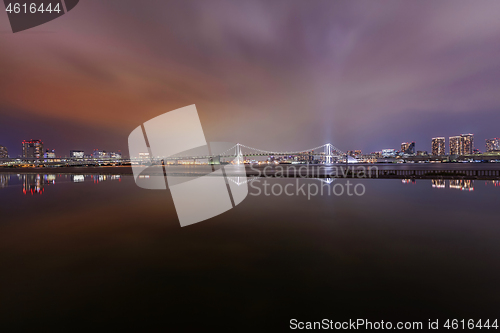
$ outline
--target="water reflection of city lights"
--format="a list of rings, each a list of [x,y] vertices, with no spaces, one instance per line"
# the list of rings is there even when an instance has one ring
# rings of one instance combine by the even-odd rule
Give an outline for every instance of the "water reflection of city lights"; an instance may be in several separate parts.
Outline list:
[[[416,180],[414,179],[402,179],[402,183],[405,184],[416,184]]]
[[[472,180],[465,180],[461,179],[463,180],[450,180],[450,188],[454,189],[458,189],[464,191],[474,191],[474,181]]]
[[[0,175],[0,188],[3,188],[8,187],[10,178],[10,176],[6,175]]]
[[[446,185],[445,180],[441,179],[433,179],[432,182],[432,187],[435,188],[446,188]]]
[[[86,181],[85,180],[85,176],[83,175],[74,175],[73,178],[73,182],[77,183],[82,182]]]
[[[19,174],[15,175],[7,174],[0,174],[0,188],[4,188],[17,185],[22,185],[22,190],[25,195],[43,194],[45,190],[45,186],[53,185],[57,183],[66,182],[82,183],[86,181],[92,181],[95,183],[106,181],[117,181],[121,182],[121,175],[82,175],[52,174]]]
[[[22,176],[23,186],[23,192],[26,196],[29,192],[32,195],[36,194],[40,194],[41,195],[44,191],[44,178],[43,178],[38,174],[27,174],[29,175],[24,175]]]
[[[452,189],[456,189],[464,191],[474,191],[474,181],[472,180],[458,179],[454,180],[449,180],[449,188]],[[447,188],[446,187],[446,183],[447,181],[443,179],[433,179],[432,181],[431,179],[432,187],[432,188],[441,189]]]
[[[44,182],[47,184],[55,184],[56,176],[57,175],[44,175]]]

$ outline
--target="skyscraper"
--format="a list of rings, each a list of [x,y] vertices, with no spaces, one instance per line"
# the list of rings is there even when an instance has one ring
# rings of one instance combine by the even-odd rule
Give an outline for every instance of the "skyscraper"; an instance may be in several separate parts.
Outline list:
[[[414,155],[415,153],[415,142],[411,142],[411,143],[406,142],[401,144],[401,152],[405,154]]]
[[[460,155],[461,137],[459,136],[454,136],[449,138],[450,154],[451,155]]]
[[[446,154],[446,150],[445,137],[437,137],[432,139],[432,155],[437,156],[441,156]]]
[[[450,143],[450,155],[462,155],[473,154],[474,152],[474,135],[472,134],[463,134],[459,136],[449,137]]]
[[[27,158],[36,158],[38,159],[43,158],[44,153],[43,150],[43,142],[40,140],[32,140],[28,141],[23,141],[22,144],[22,157]]]
[[[5,147],[0,145],[0,158],[8,158],[8,149]]]
[[[472,134],[462,134],[461,137],[461,153],[462,155],[473,154],[474,152],[474,135]]]
[[[486,150],[487,152],[496,151],[500,151],[500,139],[498,138],[494,138],[492,139],[487,139],[486,142]]]

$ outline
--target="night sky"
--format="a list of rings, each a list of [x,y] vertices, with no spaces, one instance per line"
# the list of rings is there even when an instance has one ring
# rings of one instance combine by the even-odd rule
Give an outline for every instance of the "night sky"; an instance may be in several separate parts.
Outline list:
[[[416,150],[431,150],[431,137],[457,135],[470,132],[476,134],[476,147],[483,151],[485,138],[500,137],[500,5],[499,1],[280,1],[169,1],[83,0],[75,9],[60,18],[30,30],[12,34],[5,11],[0,14],[0,144],[8,147],[12,157],[21,153],[21,140],[42,138],[47,148],[55,148],[58,155],[67,155],[70,149],[83,149],[90,153],[94,148],[127,153],[127,135],[140,124],[162,113],[196,103],[207,141],[231,141],[263,149],[300,150],[330,142],[342,150],[361,149],[365,152],[398,147],[402,141],[417,141]]]

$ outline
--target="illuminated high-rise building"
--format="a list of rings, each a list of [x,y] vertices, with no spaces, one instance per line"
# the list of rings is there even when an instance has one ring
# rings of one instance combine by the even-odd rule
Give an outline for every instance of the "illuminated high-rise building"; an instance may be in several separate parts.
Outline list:
[[[459,136],[450,137],[450,155],[464,155],[473,154],[474,152],[474,135],[472,134],[463,134]]]
[[[450,155],[460,155],[461,137],[459,136],[454,136],[449,138],[449,143]]]
[[[464,155],[470,154],[474,154],[474,135],[472,134],[462,134],[461,137],[461,154]]]
[[[5,147],[0,145],[0,158],[8,158],[8,149]]]
[[[487,152],[496,151],[500,151],[500,139],[498,138],[494,138],[492,139],[487,139],[486,142],[486,150]]]
[[[34,158],[38,159],[43,158],[44,154],[43,149],[43,142],[40,140],[32,140],[28,141],[23,141],[22,144],[22,157],[27,158]]]
[[[406,142],[401,144],[401,152],[405,154],[412,155],[416,154],[415,153],[415,142],[411,142],[411,143]]]
[[[432,155],[437,156],[441,156],[446,154],[446,146],[445,137],[437,137],[432,139]]]

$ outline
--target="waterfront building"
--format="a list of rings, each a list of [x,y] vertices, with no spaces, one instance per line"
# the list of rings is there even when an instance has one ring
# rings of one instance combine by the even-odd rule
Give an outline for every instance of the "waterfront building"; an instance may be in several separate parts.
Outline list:
[[[110,152],[108,153],[108,157],[109,157],[113,159],[121,159],[122,157],[122,156],[121,152]]]
[[[106,152],[106,151],[95,149],[94,148],[93,154],[93,158],[95,159],[99,159],[108,157],[107,153]]]
[[[312,151],[306,151],[298,154],[296,159],[298,162],[307,163],[312,163],[314,160],[314,150]],[[273,159],[274,161],[274,157],[273,155]]]
[[[395,157],[396,156],[396,152],[395,149],[383,149],[382,152],[382,157],[387,158]]]
[[[474,134],[462,134],[461,137],[461,155],[475,154],[474,153]]]
[[[85,157],[84,152],[85,151],[77,150],[70,150],[70,157],[73,158],[83,158]]]
[[[500,139],[498,138],[493,138],[491,139],[487,139],[486,142],[486,151],[489,152],[496,151],[500,151]]]
[[[43,152],[43,142],[40,140],[32,140],[28,141],[23,141],[22,144],[22,157],[25,158],[34,158],[38,159],[43,158],[44,153]]]
[[[347,151],[347,154],[352,157],[357,158],[361,156],[362,155],[362,151],[360,150],[355,150],[353,151]]]
[[[1,146],[0,144],[0,158],[6,158],[10,157],[8,155],[8,150],[5,146]]]
[[[377,162],[377,158],[378,156],[372,153],[372,154],[361,155],[357,157],[358,161],[361,163],[375,163]]]
[[[437,137],[432,139],[432,155],[437,156],[441,156],[446,154],[446,147],[445,138],[443,137]]]
[[[150,160],[150,156],[149,152],[139,152],[139,159],[144,160]]]
[[[409,142],[405,142],[401,144],[401,151],[403,154],[414,155],[415,153],[415,142],[407,143]]]
[[[44,158],[56,158],[55,150],[53,149],[51,150],[47,149],[44,155]]]
[[[460,155],[461,147],[461,136],[454,136],[449,138],[449,143],[450,155]]]
[[[426,151],[417,151],[416,155],[419,156],[427,156],[428,154],[428,152]]]

